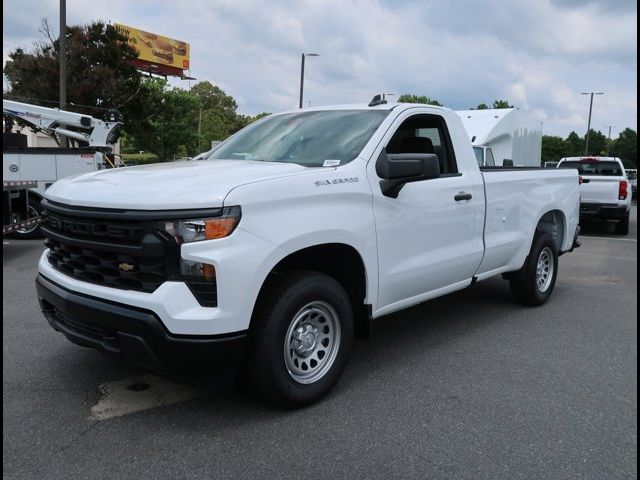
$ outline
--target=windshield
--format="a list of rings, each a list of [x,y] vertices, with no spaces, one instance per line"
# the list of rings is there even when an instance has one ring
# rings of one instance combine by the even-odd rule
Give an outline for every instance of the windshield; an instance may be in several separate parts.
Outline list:
[[[580,174],[588,176],[589,175],[618,176],[622,176],[622,170],[620,166],[617,162],[609,161],[569,161],[560,163],[559,168],[576,168]]]
[[[293,113],[268,117],[247,127],[221,145],[206,160],[231,159],[294,163],[311,167],[344,165],[357,157],[389,112],[385,110],[334,110]]]

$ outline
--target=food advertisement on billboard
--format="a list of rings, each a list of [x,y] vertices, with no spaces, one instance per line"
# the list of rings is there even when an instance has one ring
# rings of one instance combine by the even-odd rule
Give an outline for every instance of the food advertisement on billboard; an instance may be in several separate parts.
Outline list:
[[[139,51],[138,60],[155,64],[164,65],[182,70],[189,70],[189,61],[190,47],[188,43],[141,30],[136,28],[117,23],[115,25],[116,29],[128,36],[130,44]]]

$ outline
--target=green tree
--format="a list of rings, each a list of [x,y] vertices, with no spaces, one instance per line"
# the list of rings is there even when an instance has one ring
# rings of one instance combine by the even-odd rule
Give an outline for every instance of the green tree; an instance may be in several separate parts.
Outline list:
[[[482,110],[489,109],[489,108],[485,103],[481,103],[475,108],[478,110]]]
[[[542,138],[542,155],[541,155],[543,164],[548,161],[556,161],[565,156],[566,148],[565,140],[560,137],[555,136],[543,135]]]
[[[226,94],[223,90],[207,81],[202,81],[194,85],[189,91],[196,96],[200,103],[202,110],[214,110],[228,125],[233,125],[236,120],[236,111],[238,106],[234,98]]]
[[[237,104],[234,98],[226,94],[223,90],[207,81],[202,81],[193,86],[189,91],[198,99],[199,105],[197,111],[193,113],[193,123],[199,126],[200,136],[197,151],[208,150],[212,140],[224,140],[230,135],[236,132],[253,121],[253,117],[237,114]]]
[[[611,155],[616,156],[621,158],[627,167],[632,168],[637,168],[637,132],[630,128],[625,128],[619,135],[615,142],[612,142]]]
[[[429,97],[423,95],[421,96],[413,94],[403,94],[399,96],[398,101],[400,103],[416,103],[432,105],[437,106],[444,106],[436,100]]]
[[[141,114],[141,121],[131,126],[131,133],[135,137],[137,147],[142,150],[152,152],[164,161],[173,160],[178,154],[194,153],[198,142],[197,126],[193,124],[193,112],[197,111],[199,106],[199,99],[189,91],[176,88],[168,89],[167,82],[159,79],[145,79],[141,85],[141,94],[135,98],[135,107],[139,109]],[[151,102],[141,106],[147,101]]]
[[[587,154],[596,156],[605,155],[607,148],[607,138],[602,132],[591,129],[589,133],[589,145]],[[585,143],[586,141],[586,134],[585,136]],[[584,151],[579,154],[581,154],[585,151]]]
[[[566,156],[580,156],[584,154],[585,145],[584,141],[576,132],[572,131],[565,140],[566,151],[565,149]]]
[[[492,107],[494,109],[498,109],[513,108],[515,107],[508,102],[509,101],[503,100],[495,100]]]
[[[111,25],[98,21],[88,25],[76,26],[68,26],[66,35],[68,64],[67,69],[68,76],[67,101],[70,109],[102,118],[105,108],[121,108],[124,114],[129,113],[128,121],[136,121],[133,112],[125,112],[128,101],[138,91],[142,76],[128,61],[137,57],[137,51],[125,41],[126,37]],[[9,58],[3,70],[10,90],[6,97],[51,107],[57,105],[59,98],[59,40],[53,38],[48,25],[44,20],[41,31],[46,38],[29,51],[17,48],[9,53]]]

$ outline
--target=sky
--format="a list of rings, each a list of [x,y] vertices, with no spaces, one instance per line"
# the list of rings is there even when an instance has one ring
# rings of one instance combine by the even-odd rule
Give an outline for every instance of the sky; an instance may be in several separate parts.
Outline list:
[[[67,24],[85,24],[95,20],[117,22],[188,42],[191,46],[191,76],[214,83],[236,99],[241,114],[284,111],[298,107],[301,52],[318,53],[319,57],[307,58],[305,69],[305,106],[368,102],[377,93],[426,95],[457,111],[503,98],[542,121],[544,134],[565,136],[572,130],[583,136],[587,128],[589,97],[580,92],[604,92],[594,98],[592,128],[607,133],[611,124],[613,138],[626,126],[637,130],[637,3],[631,0],[482,0],[416,0],[325,0],[321,1],[211,0],[168,1],[164,0],[67,0]],[[4,0],[3,5],[3,65],[15,47],[30,48],[43,37],[39,30],[43,18],[57,29],[59,0]],[[189,81],[176,79],[171,84],[189,89]]]

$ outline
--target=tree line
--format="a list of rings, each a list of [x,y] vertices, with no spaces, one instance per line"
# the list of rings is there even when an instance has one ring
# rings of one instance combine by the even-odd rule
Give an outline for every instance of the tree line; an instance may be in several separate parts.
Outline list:
[[[617,137],[609,141],[608,137],[601,132],[593,129],[589,130],[589,145],[588,152],[585,152],[586,142],[586,136],[580,137],[577,133],[573,131],[565,138],[557,136],[543,135],[542,140],[542,162],[552,161],[556,161],[563,157],[580,156],[588,155],[593,156],[607,156],[620,157],[627,168],[637,168],[637,132],[630,128],[625,128]]]

